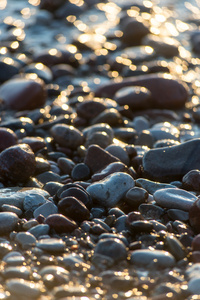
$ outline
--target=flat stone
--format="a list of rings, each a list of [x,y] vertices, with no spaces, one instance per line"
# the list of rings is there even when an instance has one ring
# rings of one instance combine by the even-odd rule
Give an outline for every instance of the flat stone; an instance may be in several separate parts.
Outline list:
[[[174,266],[175,264],[175,259],[169,252],[161,250],[151,250],[144,249],[140,250],[136,250],[132,252],[130,262],[136,266],[136,267],[151,268],[161,269],[166,268],[170,268]]]
[[[36,243],[36,246],[41,249],[48,252],[52,253],[59,252],[64,252],[65,248],[65,243],[62,239],[50,238],[48,239],[42,239]]]
[[[0,235],[3,235],[8,234],[14,230],[19,220],[18,216],[14,213],[10,212],[0,212]]]
[[[190,171],[196,169],[200,169],[200,162],[198,158],[199,153],[200,149],[200,139],[194,139],[176,146],[159,148],[157,149],[152,149],[148,151],[144,154],[143,161],[143,166],[144,176],[152,180],[163,182],[170,182],[176,180],[181,180],[184,175]]]
[[[175,188],[169,188],[165,189],[162,189],[155,192],[153,196],[156,203],[162,207],[167,208],[174,209],[178,209],[186,211],[190,211],[189,210],[194,202],[197,200],[197,197],[191,193],[181,189]]]
[[[56,205],[50,201],[47,201],[47,202],[43,204],[36,209],[35,209],[33,214],[34,218],[37,218],[39,215],[43,215],[45,218],[49,216],[49,215],[56,214],[58,211],[58,209]]]
[[[27,297],[27,299],[31,298],[35,298],[39,297],[42,293],[42,291],[44,288],[42,284],[31,281],[26,280],[17,278],[13,279],[10,279],[6,281],[6,287],[10,293],[19,297]]]
[[[96,183],[91,184],[86,190],[94,200],[97,203],[107,207],[113,207],[119,202],[129,189],[131,189],[135,184],[133,178],[129,175],[125,173],[119,172],[118,172],[108,176],[102,180]]]

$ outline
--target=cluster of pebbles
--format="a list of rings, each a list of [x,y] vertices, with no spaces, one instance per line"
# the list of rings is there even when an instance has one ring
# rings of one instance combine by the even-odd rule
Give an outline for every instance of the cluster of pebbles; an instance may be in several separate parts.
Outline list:
[[[200,126],[200,76],[200,41],[198,1],[190,2],[145,1],[52,0],[4,1],[0,2],[0,118],[0,299],[17,300],[33,299],[44,300],[96,300],[100,299],[159,300],[200,299]]]

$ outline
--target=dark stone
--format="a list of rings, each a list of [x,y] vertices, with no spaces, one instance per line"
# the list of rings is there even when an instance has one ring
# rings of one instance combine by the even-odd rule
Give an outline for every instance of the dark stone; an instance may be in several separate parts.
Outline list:
[[[77,113],[79,116],[88,120],[90,120],[94,118],[99,114],[104,111],[107,107],[106,106],[103,102],[102,100],[98,99],[94,99],[92,100],[86,100],[82,102],[80,102],[77,106]]]
[[[152,103],[152,107],[165,109],[171,109],[178,108],[183,106],[187,100],[188,96],[188,90],[186,86],[181,82],[174,79],[168,75],[168,79],[165,74],[160,74],[158,75],[152,74],[148,75],[144,75],[133,77],[127,78],[120,82],[115,82],[111,81],[101,86],[95,91],[95,94],[98,98],[103,96],[112,98],[119,89],[130,86],[142,86],[146,88],[151,92],[152,96],[151,103]]]
[[[90,178],[90,171],[89,167],[86,164],[82,163],[78,163],[80,164],[76,164],[73,169],[71,173],[71,176],[73,180],[77,181],[82,180],[86,180]]]
[[[82,188],[77,185],[76,186],[69,188],[68,187],[65,191],[63,186],[63,188],[60,189],[64,191],[59,196],[61,199],[66,197],[71,196],[76,198],[84,204],[87,208],[91,208],[92,204],[92,202],[91,198],[85,189]],[[59,190],[58,193],[59,195]]]
[[[102,180],[103,179],[109,175],[114,173],[117,172],[122,172],[129,173],[128,170],[127,166],[121,162],[113,162],[108,165],[103,169],[101,171],[94,174],[91,179],[92,179],[93,182],[96,181]]]
[[[85,220],[88,220],[90,216],[90,213],[86,206],[80,201],[77,198],[70,196],[63,198],[58,202],[58,211],[67,217],[69,217],[76,221],[81,222]]]
[[[16,135],[11,129],[7,128],[0,128],[0,152],[4,150],[9,147],[14,145],[17,144],[18,140],[17,136]]]
[[[49,225],[51,229],[54,229],[56,233],[66,233],[71,232],[75,229],[77,228],[77,224],[72,220],[66,217],[61,214],[52,214],[45,219],[44,224],[45,224]]]
[[[87,150],[84,162],[90,169],[92,173],[95,173],[100,170],[104,168],[111,163],[120,161],[119,160],[119,159],[112,155],[111,154],[100,147],[96,145],[91,145]]]
[[[186,174],[183,176],[182,181],[184,187],[189,190],[199,191],[200,189],[200,171],[198,170],[192,170],[190,171]]]
[[[200,149],[200,139],[193,139],[193,140],[186,142],[176,146],[153,149],[149,150],[145,155],[144,153],[143,162],[143,170],[144,176],[152,180],[163,182],[170,182],[176,180],[181,180],[183,176],[191,170],[196,169],[200,169],[200,162],[198,158],[199,153]]]
[[[36,163],[34,154],[29,146],[25,144],[18,144],[20,145],[12,146],[10,147],[1,152],[0,157],[0,175],[3,179],[4,180],[9,180],[15,182],[24,182],[26,181],[34,174],[36,166]]]

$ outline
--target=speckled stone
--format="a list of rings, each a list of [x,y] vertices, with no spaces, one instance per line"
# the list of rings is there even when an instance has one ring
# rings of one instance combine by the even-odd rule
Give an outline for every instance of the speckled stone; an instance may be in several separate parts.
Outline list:
[[[104,206],[109,207],[114,207],[122,198],[130,188],[134,187],[135,184],[133,178],[129,175],[125,173],[119,172],[118,172],[108,176],[104,179],[96,183],[91,184],[86,190],[94,200],[96,202]]]

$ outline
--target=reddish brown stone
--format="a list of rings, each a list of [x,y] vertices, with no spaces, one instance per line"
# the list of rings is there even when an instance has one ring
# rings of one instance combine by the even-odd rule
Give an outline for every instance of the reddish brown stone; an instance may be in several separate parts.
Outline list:
[[[61,214],[53,214],[49,216],[48,216],[45,221],[44,223],[49,225],[51,229],[53,229],[58,233],[64,233],[71,232],[78,227],[76,223],[76,222],[71,219],[68,218]]]
[[[8,148],[1,152],[0,157],[0,177],[2,177],[4,181],[5,180],[9,180],[15,182],[24,182],[26,181],[34,174],[36,166],[36,163],[34,154],[31,149],[29,145],[23,144],[18,144],[20,145],[13,146]]]
[[[18,139],[16,134],[11,129],[7,128],[0,128],[0,152],[4,150],[9,147],[14,145],[17,144]]]

